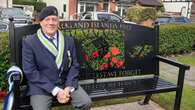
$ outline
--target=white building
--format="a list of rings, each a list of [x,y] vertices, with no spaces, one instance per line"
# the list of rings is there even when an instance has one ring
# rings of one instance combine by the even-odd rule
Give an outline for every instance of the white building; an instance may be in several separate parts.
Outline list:
[[[51,5],[56,6],[59,12],[59,16],[60,16],[64,19],[68,20],[69,19],[77,13],[88,11],[95,11],[106,10],[109,12],[118,11],[122,12],[124,11],[123,7],[125,6],[120,4],[124,2],[125,1],[130,1],[128,0],[41,0],[44,2],[48,5]],[[191,12],[192,0],[158,0],[162,2],[165,8],[165,12],[172,15],[181,15],[190,18]],[[134,4],[128,3],[126,3],[126,8]],[[139,0],[147,3],[149,2],[146,0]],[[120,15],[122,15],[121,13]]]
[[[77,17],[77,14],[84,12],[91,11],[102,11],[102,10],[110,12],[120,11],[122,16],[123,11],[125,11],[126,10],[122,8],[127,8],[131,5],[129,0],[41,0],[47,4],[47,6],[50,5],[56,6],[59,12],[59,14],[62,18],[67,20],[72,19],[75,17]]]
[[[0,8],[3,8],[12,7],[12,0],[0,0]]]
[[[184,16],[190,18],[191,9],[192,1],[190,0],[162,0],[163,4],[164,4],[165,12],[170,13],[168,14],[179,15]]]
[[[69,13],[69,7],[68,9],[69,3],[70,0],[42,0],[42,2],[44,2],[48,5],[46,6],[50,5],[55,6],[58,10],[60,18],[61,17],[65,19],[69,19],[67,18],[69,15],[68,11]]]

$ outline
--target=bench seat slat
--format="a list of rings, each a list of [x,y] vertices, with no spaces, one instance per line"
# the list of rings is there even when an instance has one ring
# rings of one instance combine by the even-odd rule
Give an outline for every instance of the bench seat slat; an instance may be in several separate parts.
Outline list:
[[[120,96],[124,94],[129,95],[134,94],[134,95],[145,94],[156,91],[155,92],[155,93],[159,91],[172,91],[177,89],[176,85],[166,81],[160,78],[156,79],[157,78],[149,78],[145,79],[146,78],[142,79],[138,79],[132,80],[120,81],[106,82],[85,84],[81,85],[87,92],[91,98],[95,100],[99,98],[104,98],[115,97],[113,96],[117,97],[117,95],[121,95]],[[138,94],[135,94],[136,92]]]

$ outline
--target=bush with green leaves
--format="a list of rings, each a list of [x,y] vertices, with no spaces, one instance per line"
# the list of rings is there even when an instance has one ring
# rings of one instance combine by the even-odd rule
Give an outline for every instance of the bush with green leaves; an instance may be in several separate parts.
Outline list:
[[[138,23],[138,24],[148,19],[152,19],[152,20],[156,19],[157,15],[157,12],[155,8],[148,7],[134,6],[135,7],[130,7],[128,10],[127,15],[127,19],[130,21]]]
[[[6,72],[10,65],[9,64],[9,57],[10,53],[9,55],[8,42],[8,34],[6,33],[0,33],[0,90],[6,90],[7,88],[7,83]]]
[[[148,19],[150,19],[155,20],[157,17],[157,11],[153,8],[145,8],[141,11],[140,15],[141,19],[140,21],[144,21]]]
[[[142,10],[142,7],[132,7],[128,9],[127,15],[127,19],[130,21],[138,23],[141,21],[141,16],[140,15],[142,14],[140,14]]]
[[[185,24],[187,25],[179,24],[169,24],[165,25],[160,25],[160,54],[165,55],[175,54],[179,54],[183,53],[190,52],[194,49],[195,43],[195,24]]]

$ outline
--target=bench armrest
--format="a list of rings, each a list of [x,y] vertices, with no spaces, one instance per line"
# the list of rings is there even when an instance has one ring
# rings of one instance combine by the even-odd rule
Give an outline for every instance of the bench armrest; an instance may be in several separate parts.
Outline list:
[[[157,55],[156,58],[160,61],[174,66],[181,68],[185,70],[189,70],[190,68],[190,66],[177,62],[172,60],[159,55]]]

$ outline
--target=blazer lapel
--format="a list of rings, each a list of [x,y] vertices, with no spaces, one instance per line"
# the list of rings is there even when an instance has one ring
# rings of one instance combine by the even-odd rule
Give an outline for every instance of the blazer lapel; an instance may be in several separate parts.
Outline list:
[[[64,69],[60,71],[64,72],[62,71],[67,71],[68,67],[68,60],[67,53],[68,47],[67,49],[67,44],[66,43],[68,42],[65,42],[64,56],[63,56],[62,69]]]
[[[36,35],[36,37],[37,43],[42,51],[43,52],[47,53],[43,55],[45,55],[45,58],[49,58],[49,62],[53,65],[54,65],[54,68],[58,70],[57,66],[55,62],[55,56],[43,45],[40,41]]]

